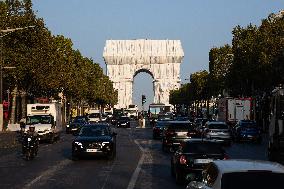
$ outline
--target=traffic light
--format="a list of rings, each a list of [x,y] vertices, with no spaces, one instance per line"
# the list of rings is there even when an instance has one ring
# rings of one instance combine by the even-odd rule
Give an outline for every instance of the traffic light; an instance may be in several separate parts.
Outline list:
[[[142,106],[146,101],[146,96],[144,95],[142,95]]]

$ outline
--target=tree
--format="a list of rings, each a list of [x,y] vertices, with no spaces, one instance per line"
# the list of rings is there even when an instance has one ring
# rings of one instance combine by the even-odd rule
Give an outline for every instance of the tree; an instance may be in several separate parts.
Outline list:
[[[218,96],[218,95],[223,93],[223,91],[226,87],[225,88],[225,83],[229,70],[232,65],[234,56],[232,53],[232,49],[228,44],[221,47],[217,48],[216,47],[211,49],[209,53],[209,81],[208,79],[209,91],[210,95],[214,96]]]

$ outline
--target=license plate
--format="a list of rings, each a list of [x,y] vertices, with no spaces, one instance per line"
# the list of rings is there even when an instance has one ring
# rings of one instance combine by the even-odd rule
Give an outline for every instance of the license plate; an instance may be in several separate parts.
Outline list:
[[[73,128],[70,130],[74,131],[72,130],[77,130],[77,128]]]
[[[86,149],[86,152],[98,152],[100,150],[96,149]]]
[[[205,164],[209,163],[213,161],[212,159],[196,159],[195,158],[194,163],[199,164]]]
[[[187,134],[187,132],[177,132],[177,136],[186,136]]]

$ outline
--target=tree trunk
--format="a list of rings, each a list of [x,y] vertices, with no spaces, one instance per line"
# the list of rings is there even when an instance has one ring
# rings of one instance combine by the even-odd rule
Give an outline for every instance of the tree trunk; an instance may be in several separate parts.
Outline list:
[[[15,123],[16,113],[16,111],[17,95],[18,91],[16,86],[12,92],[12,103],[11,114],[10,123],[14,124]]]
[[[26,115],[27,113],[27,104],[26,99],[27,93],[25,91],[21,91],[21,105],[22,109],[21,116],[22,118],[28,116]]]

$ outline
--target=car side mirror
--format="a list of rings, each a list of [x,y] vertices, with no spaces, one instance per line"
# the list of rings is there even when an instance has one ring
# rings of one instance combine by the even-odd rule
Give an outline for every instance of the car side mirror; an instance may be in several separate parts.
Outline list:
[[[114,132],[113,131],[112,136],[117,136],[117,134],[118,133]]]

